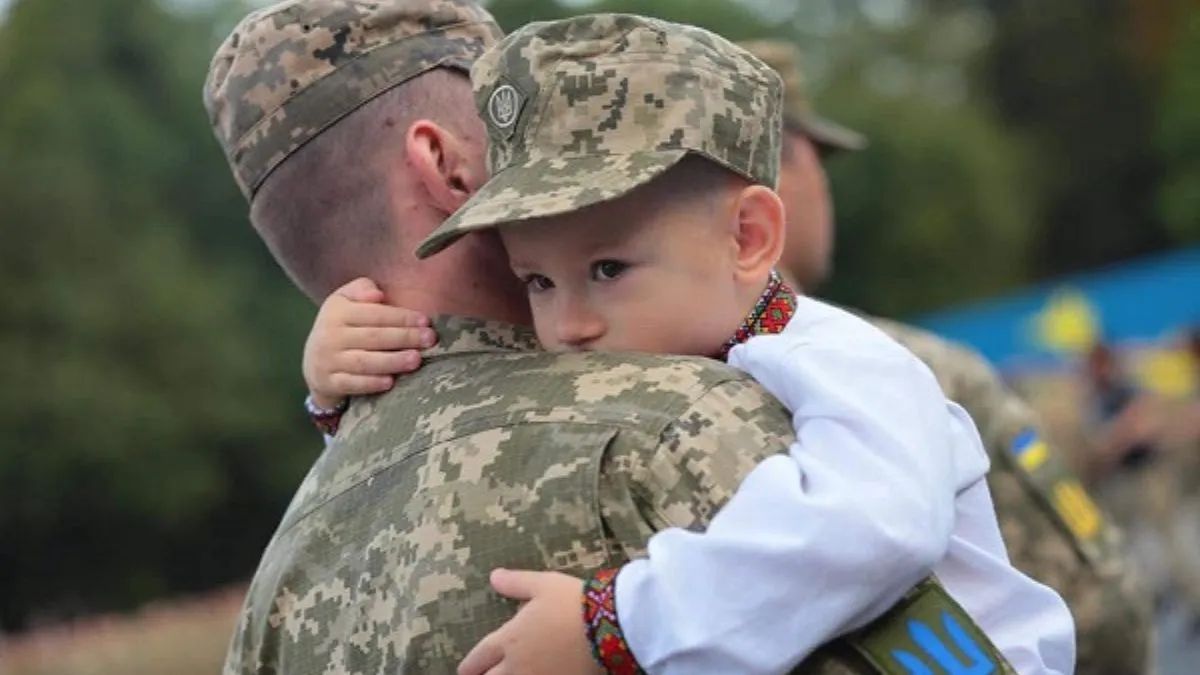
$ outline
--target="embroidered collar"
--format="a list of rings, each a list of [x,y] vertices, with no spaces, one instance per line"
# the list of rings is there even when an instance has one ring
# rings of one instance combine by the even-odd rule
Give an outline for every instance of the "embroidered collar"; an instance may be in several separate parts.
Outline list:
[[[777,334],[781,332],[795,313],[796,305],[796,295],[792,288],[786,283],[778,272],[772,270],[766,287],[751,310],[732,337],[723,345],[717,355],[720,360],[726,360],[731,349],[757,335]]]

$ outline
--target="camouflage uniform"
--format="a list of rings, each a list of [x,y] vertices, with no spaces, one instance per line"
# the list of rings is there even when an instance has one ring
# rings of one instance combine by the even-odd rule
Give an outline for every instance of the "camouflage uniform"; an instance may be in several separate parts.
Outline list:
[[[1059,592],[1072,611],[1076,623],[1077,647],[1077,673],[1125,675],[1148,672],[1152,655],[1152,621],[1150,597],[1120,554],[1115,528],[1104,519],[1057,451],[1035,437],[1039,424],[1035,414],[1008,388],[983,358],[964,346],[956,345],[927,332],[889,320],[870,318],[873,323],[912,351],[932,369],[948,397],[966,408],[976,423],[992,461],[988,481],[1010,559],[1017,568]],[[806,96],[797,51],[789,42],[762,40],[742,44],[780,74],[784,84],[784,126],[797,131],[829,150],[857,150],[867,145],[865,137],[817,115]],[[1030,449],[1016,444],[1031,433],[1044,459],[1030,471],[1019,461],[1014,451]],[[1026,464],[1031,466],[1038,455],[1026,453]]]
[[[435,321],[440,345],[427,352],[424,367],[383,396],[358,400],[344,418],[339,437],[316,462],[290,504],[253,580],[226,662],[225,673],[450,673],[472,645],[510,616],[514,606],[490,592],[485,575],[495,566],[555,569],[581,575],[640,555],[650,534],[666,526],[703,527],[740,484],[741,477],[766,456],[783,451],[792,439],[790,415],[755,383],[723,364],[708,359],[602,354],[552,355],[535,351],[533,336],[520,328],[443,316]],[[281,4],[250,16],[217,54],[205,94],[216,132],[249,198],[271,168],[381,88],[321,84],[348,71],[351,84],[376,81],[366,54],[341,59],[362,31],[379,30],[396,6],[414,7],[414,2],[376,3],[313,0]],[[925,581],[874,624],[815,653],[797,672],[833,675],[900,671],[893,661],[905,651],[921,653],[913,625],[938,627],[953,616],[1002,672],[1010,672],[958,606],[932,581]],[[423,45],[414,68],[399,54],[384,60],[393,85],[430,67],[425,33],[454,25],[415,13],[410,21],[393,21],[392,36],[375,44],[371,53],[402,43]],[[716,149],[771,182],[778,153],[778,129],[741,127],[749,137]],[[353,92],[354,101],[337,103],[323,122],[311,109],[305,86]],[[519,97],[498,100],[500,122],[524,104]],[[419,4],[463,10],[465,3],[436,2]],[[295,76],[314,68],[324,75],[304,80]],[[727,115],[722,123],[738,129],[742,120]],[[677,158],[685,153],[677,146],[662,151]],[[457,40],[448,49],[459,54],[465,41]],[[666,32],[641,37],[668,40]]]
[[[1116,529],[1106,521],[1054,448],[1037,439],[1034,446],[1021,448],[1019,439],[1040,427],[1036,415],[1008,388],[979,354],[924,331],[881,318],[871,321],[918,356],[931,368],[949,399],[958,402],[973,416],[992,461],[988,481],[1010,559],[1017,568],[1059,592],[1071,609],[1076,623],[1077,641],[1076,669],[1078,673],[1128,675],[1152,671],[1152,603],[1135,573],[1123,563]],[[1044,452],[1040,460],[1032,453]]]
[[[710,359],[596,353],[555,355],[537,351],[533,335],[514,327],[444,317],[434,322],[441,340],[419,372],[402,379],[388,395],[356,401],[344,421],[338,439],[316,463],[297,492],[254,577],[224,670],[228,675],[258,673],[450,673],[474,643],[508,619],[516,606],[489,591],[487,576],[493,567],[552,569],[580,576],[642,554],[652,532],[668,526],[702,528],[737,488],[742,476],[770,454],[784,452],[792,437],[790,414],[742,373]],[[908,641],[903,622],[881,621],[878,634],[837,641],[812,657],[795,672],[829,674],[889,672],[866,660]]]

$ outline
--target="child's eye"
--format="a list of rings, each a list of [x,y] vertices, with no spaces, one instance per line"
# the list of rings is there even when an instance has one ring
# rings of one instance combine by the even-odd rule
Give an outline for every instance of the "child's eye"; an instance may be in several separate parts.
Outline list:
[[[592,279],[600,281],[614,280],[630,267],[625,263],[614,260],[602,260],[593,264],[592,269]]]
[[[541,292],[554,287],[553,281],[544,275],[536,274],[532,274],[525,277],[523,281],[528,291],[532,293]]]

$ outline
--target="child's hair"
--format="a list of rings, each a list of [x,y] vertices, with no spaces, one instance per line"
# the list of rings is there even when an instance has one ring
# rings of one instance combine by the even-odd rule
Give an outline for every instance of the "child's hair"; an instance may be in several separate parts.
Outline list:
[[[747,179],[700,155],[689,154],[678,163],[648,183],[636,189],[631,195],[651,207],[670,206],[702,209],[709,211],[732,190],[744,188],[750,184]]]

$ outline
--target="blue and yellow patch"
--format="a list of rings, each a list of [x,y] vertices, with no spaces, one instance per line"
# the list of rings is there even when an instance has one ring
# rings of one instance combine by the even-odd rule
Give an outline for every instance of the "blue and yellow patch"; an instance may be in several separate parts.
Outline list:
[[[1034,428],[1029,428],[1016,435],[1010,447],[1011,453],[1019,465],[1046,496],[1051,506],[1071,532],[1081,542],[1088,542],[1100,535],[1103,525],[1103,519],[1099,510],[1074,475],[1056,458],[1052,457],[1049,447]]]
[[[1049,449],[1045,442],[1033,428],[1027,429],[1016,436],[1013,441],[1010,449],[1020,466],[1029,472],[1033,472],[1045,463],[1049,455]]]

